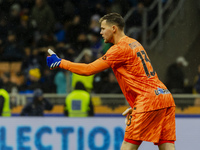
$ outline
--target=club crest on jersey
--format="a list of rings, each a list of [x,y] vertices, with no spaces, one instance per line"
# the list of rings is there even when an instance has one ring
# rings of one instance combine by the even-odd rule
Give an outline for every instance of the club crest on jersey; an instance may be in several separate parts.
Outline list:
[[[108,59],[107,58],[107,56],[105,55],[101,58],[104,60]]]

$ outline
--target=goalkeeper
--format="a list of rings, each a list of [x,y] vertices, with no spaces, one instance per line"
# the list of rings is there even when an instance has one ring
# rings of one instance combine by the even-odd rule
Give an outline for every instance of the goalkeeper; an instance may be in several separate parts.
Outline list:
[[[142,141],[147,141],[152,142],[159,147],[159,150],[175,150],[174,141],[176,140],[175,129],[175,105],[174,100],[170,92],[166,87],[159,79],[151,64],[149,57],[141,44],[135,40],[125,35],[124,30],[125,23],[123,18],[118,13],[111,13],[104,16],[100,19],[101,29],[100,35],[101,34],[105,43],[113,43],[114,45],[107,51],[105,55],[89,64],[78,63],[74,63],[67,60],[61,59],[54,53],[50,50],[51,56],[47,56],[47,64],[50,69],[59,68],[65,69],[77,74],[84,75],[90,75],[98,73],[108,68],[112,68],[122,91],[131,108],[126,110],[123,115],[129,114],[126,119],[127,124],[123,144],[122,142],[121,150],[137,150]]]

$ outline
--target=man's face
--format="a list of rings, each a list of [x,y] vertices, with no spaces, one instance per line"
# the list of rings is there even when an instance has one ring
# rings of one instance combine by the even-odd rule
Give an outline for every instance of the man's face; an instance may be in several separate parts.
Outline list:
[[[112,25],[106,23],[106,20],[103,20],[101,23],[101,30],[100,34],[101,34],[103,38],[105,43],[113,43],[113,30]]]

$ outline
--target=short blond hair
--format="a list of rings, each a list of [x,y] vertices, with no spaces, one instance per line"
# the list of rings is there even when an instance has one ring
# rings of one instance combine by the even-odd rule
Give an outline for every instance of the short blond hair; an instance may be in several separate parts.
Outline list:
[[[102,23],[102,21],[106,20],[106,24],[107,23],[113,24],[117,26],[122,30],[124,29],[125,23],[124,19],[123,18],[120,14],[116,13],[110,13],[105,15],[101,18],[100,18],[99,22]]]

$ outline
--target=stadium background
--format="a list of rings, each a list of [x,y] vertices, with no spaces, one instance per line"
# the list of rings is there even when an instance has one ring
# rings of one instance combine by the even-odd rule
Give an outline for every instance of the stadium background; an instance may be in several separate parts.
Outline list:
[[[59,133],[58,127],[63,126],[72,127],[68,130],[74,134],[72,137],[64,139],[68,142],[71,142],[69,138],[74,139],[71,145],[77,145],[77,138],[81,135],[77,134],[79,128],[78,124],[85,129],[85,142],[79,143],[84,145],[82,149],[119,149],[119,144],[122,139],[116,139],[116,135],[120,136],[121,132],[125,127],[124,122],[124,118],[120,115],[128,106],[122,94],[111,93],[109,94],[100,94],[92,93],[92,100],[94,104],[95,116],[94,118],[74,119],[65,118],[63,115],[63,106],[66,95],[71,89],[71,82],[68,82],[66,94],[59,94],[46,92],[44,96],[48,98],[54,105],[53,111],[45,111],[45,118],[29,118],[19,117],[22,108],[32,96],[30,93],[19,93],[14,90],[10,91],[12,106],[12,118],[0,118],[1,122],[0,127],[0,134],[1,138],[0,145],[2,150],[3,145],[7,149],[38,149],[36,139],[36,133],[40,133],[41,145],[40,149],[55,149],[56,146],[65,149],[79,149],[76,147],[65,148],[70,145],[62,145],[60,141],[54,145],[52,139],[57,138],[59,136],[53,133]],[[133,29],[128,32],[131,27],[127,26],[126,31],[132,36],[136,36],[144,45],[151,60],[151,61],[161,80],[164,82],[167,66],[176,61],[177,56],[184,56],[189,63],[189,66],[184,70],[187,77],[189,87],[193,86],[194,77],[197,73],[197,67],[199,63],[200,52],[199,51],[200,47],[199,43],[200,35],[200,30],[199,26],[200,22],[200,8],[199,1],[171,0],[163,1],[165,4],[160,6],[158,0],[154,0],[155,6],[159,8],[159,5],[162,11],[168,13],[159,17],[159,15],[153,19],[158,18],[155,26],[143,25]],[[199,149],[200,132],[199,127],[200,123],[199,119],[200,115],[200,102],[199,104],[200,95],[191,93],[181,93],[179,94],[173,94],[176,103],[177,137],[176,148],[184,150],[189,149]],[[8,71],[13,72],[19,72],[23,61],[16,61],[14,62],[1,59],[0,66],[1,73]],[[121,11],[122,15],[130,19],[134,9],[138,9],[134,3],[131,4],[126,11]],[[90,145],[87,140],[89,134],[90,135],[94,128],[100,128],[95,134],[93,145]],[[20,84],[22,76],[14,75],[12,81],[17,84]],[[53,9],[53,5],[58,6],[61,1],[57,1],[57,5],[52,0],[48,0],[49,4]],[[139,149],[147,148],[152,150],[153,146],[148,143],[145,145]],[[110,144],[106,144],[107,135],[110,135],[110,139],[113,140]],[[109,1],[109,5],[113,5],[123,1]],[[19,1],[11,0],[8,8]],[[90,1],[82,1],[85,5],[91,2],[90,6],[95,5]],[[67,80],[70,80],[71,75],[66,71],[66,76]],[[154,34],[151,36],[147,36],[150,31],[148,30],[153,30]],[[48,127],[43,131],[37,131],[44,127]],[[5,1],[1,1],[1,9]],[[49,133],[53,137],[47,137]],[[163,25],[159,24],[162,19]],[[118,129],[115,134],[113,130]],[[99,124],[100,121],[106,124]],[[54,121],[58,119],[58,124]],[[105,1],[97,1],[101,3]],[[117,123],[113,126],[113,122]],[[17,134],[21,131],[21,135]],[[166,11],[163,10],[166,6]],[[129,3],[135,1],[129,1]]]

